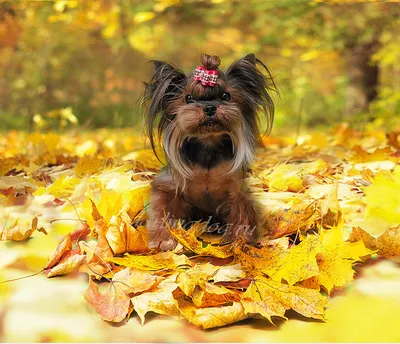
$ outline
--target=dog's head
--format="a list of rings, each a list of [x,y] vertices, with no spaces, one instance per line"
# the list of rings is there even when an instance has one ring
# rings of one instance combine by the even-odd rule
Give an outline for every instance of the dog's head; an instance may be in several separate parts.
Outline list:
[[[188,140],[195,138],[205,142],[214,142],[220,138],[228,136],[231,140],[234,151],[234,158],[232,162],[232,171],[241,168],[251,161],[256,145],[260,138],[259,123],[259,114],[265,115],[267,122],[267,130],[271,130],[274,114],[274,105],[269,92],[275,89],[275,84],[266,66],[252,54],[246,56],[231,64],[226,71],[219,70],[220,59],[216,56],[201,54],[201,66],[197,67],[195,71],[187,75],[180,70],[167,63],[159,61],[154,61],[155,70],[150,82],[146,84],[145,99],[148,106],[146,116],[146,132],[149,137],[153,150],[155,145],[155,128],[158,121],[158,135],[162,142],[166,157],[170,165],[180,174],[189,178],[191,170],[181,155],[182,145]]]

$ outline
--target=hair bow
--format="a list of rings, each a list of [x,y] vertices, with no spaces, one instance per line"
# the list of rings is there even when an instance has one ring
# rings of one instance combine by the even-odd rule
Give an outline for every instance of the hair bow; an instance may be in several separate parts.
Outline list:
[[[213,69],[212,70],[208,70],[203,66],[198,66],[195,71],[194,74],[194,80],[199,80],[203,86],[207,86],[214,87],[217,81],[218,75],[218,71]]]

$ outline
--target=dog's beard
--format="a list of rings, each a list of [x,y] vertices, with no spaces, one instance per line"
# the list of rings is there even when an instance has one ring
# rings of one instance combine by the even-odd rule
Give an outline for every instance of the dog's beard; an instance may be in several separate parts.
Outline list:
[[[237,106],[232,104],[221,106],[216,116],[215,122],[212,126],[204,125],[204,115],[200,114],[200,108],[193,106],[184,106],[177,109],[175,119],[169,122],[164,131],[163,140],[164,151],[169,164],[176,179],[184,186],[187,180],[193,178],[193,173],[191,163],[184,158],[182,152],[182,148],[185,141],[194,138],[198,139],[208,144],[212,144],[219,140],[224,136],[228,135],[231,139],[233,150],[233,157],[230,162],[231,166],[228,174],[237,172],[251,162],[254,154],[256,138],[250,125],[244,118],[243,114]]]

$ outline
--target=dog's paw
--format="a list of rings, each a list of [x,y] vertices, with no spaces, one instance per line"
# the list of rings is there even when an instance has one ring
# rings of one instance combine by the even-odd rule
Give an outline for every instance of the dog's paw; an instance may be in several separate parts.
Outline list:
[[[148,246],[150,249],[154,248],[158,248],[163,251],[169,251],[174,249],[177,245],[177,241],[168,233],[168,235],[160,236],[153,238],[149,240]]]
[[[231,230],[224,233],[221,240],[221,244],[229,244],[235,242],[240,238],[243,238],[248,245],[256,246],[258,239],[258,234],[255,227],[251,228],[250,229],[247,225],[245,229],[241,226],[238,226]]]

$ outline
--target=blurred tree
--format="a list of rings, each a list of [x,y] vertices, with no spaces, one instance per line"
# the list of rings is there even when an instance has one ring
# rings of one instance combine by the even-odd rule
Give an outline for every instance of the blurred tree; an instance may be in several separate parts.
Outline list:
[[[328,2],[300,0],[263,1],[259,0],[104,0],[88,1],[66,0],[32,1],[0,1],[0,110],[6,127],[25,127],[38,114],[42,115],[71,106],[81,124],[98,126],[111,125],[115,126],[130,125],[139,121],[137,103],[143,89],[142,82],[149,77],[151,65],[146,63],[149,59],[165,59],[188,71],[196,66],[201,52],[220,55],[224,67],[231,61],[252,51],[265,61],[276,76],[282,99],[278,107],[277,124],[292,123],[302,106],[307,123],[313,125],[343,118],[343,113],[354,114],[365,112],[372,100],[376,100],[370,110],[381,114],[390,102],[390,109],[399,110],[399,65],[399,4],[386,2],[354,2],[334,0]]]

